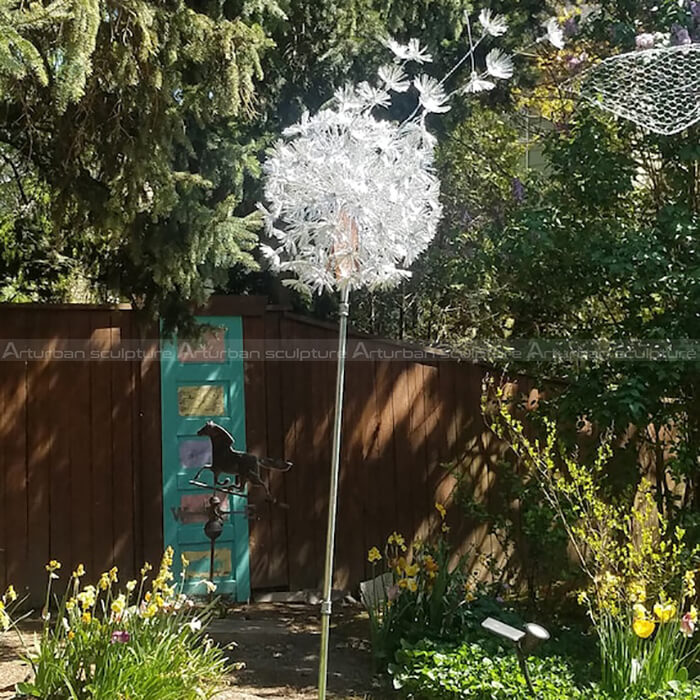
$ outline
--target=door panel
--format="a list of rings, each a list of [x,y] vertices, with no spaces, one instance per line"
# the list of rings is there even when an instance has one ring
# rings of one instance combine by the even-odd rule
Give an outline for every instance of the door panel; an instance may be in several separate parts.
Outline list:
[[[245,415],[242,331],[241,317],[198,317],[199,321],[216,327],[201,343],[186,341],[163,341],[161,357],[164,531],[165,545],[175,548],[174,569],[178,581],[181,568],[180,554],[184,554],[190,562],[186,584],[186,592],[205,595],[206,590],[201,581],[209,578],[209,543],[203,528],[208,516],[206,511],[212,491],[194,486],[189,483],[201,466],[211,462],[210,439],[198,437],[196,433],[207,420],[214,420],[233,435],[236,449],[245,450]],[[238,600],[248,600],[250,593],[248,538],[248,522],[245,515],[247,498],[216,492],[222,503],[222,510],[231,514],[225,519],[222,535],[216,540],[215,579],[218,593],[232,595]],[[213,484],[213,475],[207,470],[200,475],[199,480]]]

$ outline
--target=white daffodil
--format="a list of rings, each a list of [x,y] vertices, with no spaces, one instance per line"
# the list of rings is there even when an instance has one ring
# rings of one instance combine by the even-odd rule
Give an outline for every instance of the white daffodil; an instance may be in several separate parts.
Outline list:
[[[196,618],[191,619],[186,625],[192,632],[196,632],[202,629],[202,621]]]
[[[210,593],[210,594],[215,592],[217,587],[214,583],[208,580],[202,580],[200,583],[204,585],[206,588],[208,593]]]
[[[468,83],[460,90],[465,93],[474,93],[492,90],[495,86],[495,83],[486,79],[482,76],[480,76],[473,70]]]
[[[443,113],[449,111],[450,107],[447,103],[448,98],[438,81],[429,76],[423,74],[414,79],[414,85],[419,94],[419,100],[421,104],[427,112],[436,113]]]
[[[486,69],[488,74],[494,78],[503,79],[507,79],[511,78],[514,72],[514,68],[512,58],[499,49],[495,48],[490,51],[486,57]]]
[[[387,89],[396,92],[406,92],[410,86],[410,82],[402,66],[395,64],[388,64],[380,68],[378,72],[379,77]]]
[[[564,46],[564,35],[563,30],[559,24],[557,17],[552,17],[546,23],[545,27],[547,34],[545,38],[557,49],[562,49]]]
[[[479,17],[479,21],[485,33],[491,36],[496,37],[500,36],[506,33],[508,29],[508,25],[506,19],[501,15],[493,15],[490,9],[486,8],[481,10]]]

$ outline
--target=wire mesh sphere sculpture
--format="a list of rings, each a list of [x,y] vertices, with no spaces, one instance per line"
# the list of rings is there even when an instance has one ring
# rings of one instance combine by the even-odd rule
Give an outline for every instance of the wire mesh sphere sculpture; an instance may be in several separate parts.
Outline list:
[[[582,98],[599,108],[631,121],[648,130],[663,135],[671,135],[682,131],[700,121],[700,44],[683,45],[648,49],[610,57],[586,70],[570,85],[573,89],[577,88]]]

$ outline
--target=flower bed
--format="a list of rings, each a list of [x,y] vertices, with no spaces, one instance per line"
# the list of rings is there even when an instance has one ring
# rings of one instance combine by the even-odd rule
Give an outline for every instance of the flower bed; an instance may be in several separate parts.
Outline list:
[[[83,585],[85,570],[81,564],[71,575],[60,598],[52,594],[60,577],[61,564],[54,560],[47,565],[48,580],[41,633],[31,649],[26,643],[12,613],[18,602],[11,586],[3,598],[0,610],[0,624],[5,629],[14,629],[20,637],[33,672],[33,678],[16,686],[22,697],[39,697],[48,700],[86,700],[110,698],[136,700],[190,700],[212,697],[220,688],[225,662],[224,652],[203,634],[203,630],[210,617],[210,608],[201,609],[182,592],[184,579],[176,586],[171,572],[173,549],[165,551],[157,576],[149,582],[150,564],[142,567],[140,579],[129,581],[120,589],[116,567],[102,574],[96,584]],[[186,573],[188,563],[183,557],[183,568]]]

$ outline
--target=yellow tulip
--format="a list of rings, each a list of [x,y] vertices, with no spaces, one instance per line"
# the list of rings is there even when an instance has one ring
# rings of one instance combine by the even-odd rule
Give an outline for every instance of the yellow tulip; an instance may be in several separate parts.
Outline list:
[[[655,627],[655,623],[653,621],[644,619],[636,619],[633,623],[633,630],[636,635],[641,638],[646,639],[651,636],[654,631]]]

